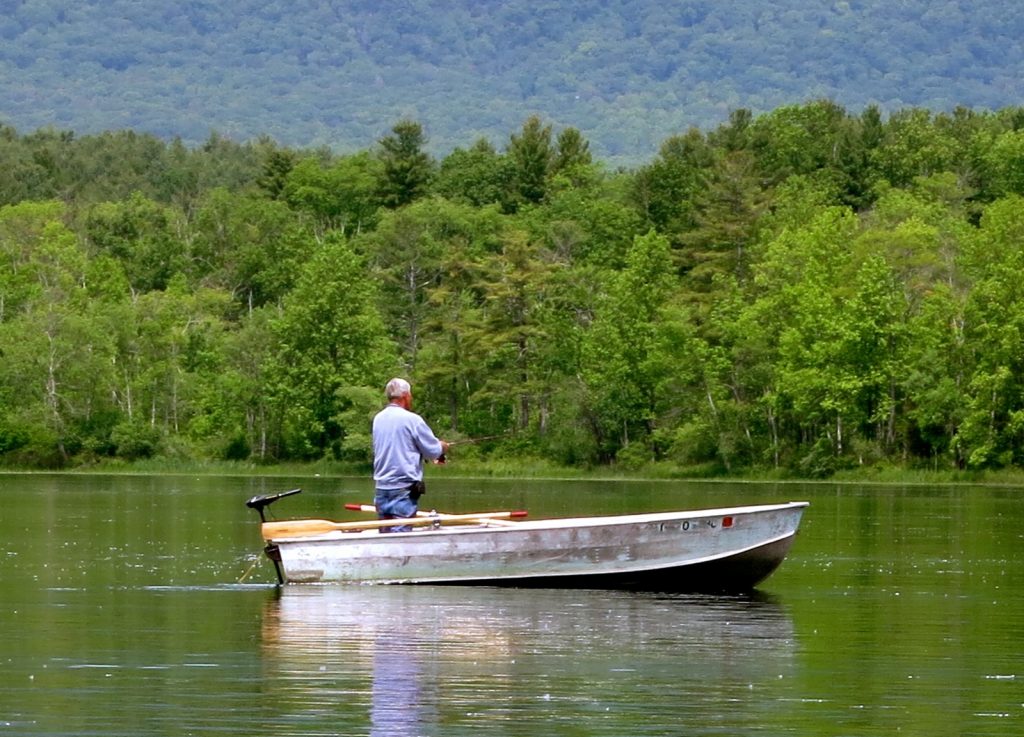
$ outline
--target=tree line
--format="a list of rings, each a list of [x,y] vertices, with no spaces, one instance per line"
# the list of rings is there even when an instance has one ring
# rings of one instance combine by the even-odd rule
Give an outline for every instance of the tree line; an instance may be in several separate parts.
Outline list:
[[[885,117],[873,106],[855,114],[823,99],[756,115],[739,108],[717,129],[687,131],[665,140],[653,160],[634,169],[612,169],[595,160],[582,133],[529,116],[501,147],[483,138],[435,159],[419,122],[403,119],[370,148],[353,154],[284,147],[267,138],[239,144],[214,134],[199,148],[122,130],[87,137],[48,129],[26,134],[0,127],[0,457],[7,465],[55,467],[120,458],[367,461],[370,422],[387,378],[403,374],[414,383],[417,409],[448,439],[491,437],[482,450],[496,457],[540,457],[566,465],[639,467],[655,461],[709,474],[770,467],[818,477],[848,466],[886,464],[948,468],[1007,467],[1024,463],[1024,110],[932,112],[912,107]]]

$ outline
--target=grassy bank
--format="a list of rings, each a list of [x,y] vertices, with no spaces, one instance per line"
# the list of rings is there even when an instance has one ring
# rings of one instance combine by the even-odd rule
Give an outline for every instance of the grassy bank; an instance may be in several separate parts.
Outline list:
[[[826,478],[802,476],[790,470],[749,469],[728,473],[717,467],[705,466],[684,467],[667,463],[654,463],[628,469],[621,466],[565,467],[537,458],[501,459],[471,458],[453,460],[442,467],[428,467],[427,477],[439,481],[447,478],[612,479],[640,479],[775,482],[992,485],[1024,487],[1024,469],[972,470],[933,470],[887,466],[841,470]],[[58,470],[18,468],[4,468],[0,471],[10,473],[52,473],[301,477],[370,477],[370,465],[326,460],[306,463],[263,464],[235,461],[201,461],[173,459],[147,459],[133,462],[113,461]]]

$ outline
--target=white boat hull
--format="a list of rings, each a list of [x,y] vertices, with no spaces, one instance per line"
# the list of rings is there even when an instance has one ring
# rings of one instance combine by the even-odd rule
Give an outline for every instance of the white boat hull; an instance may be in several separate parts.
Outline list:
[[[333,531],[313,536],[270,539],[266,553],[278,563],[285,582],[479,584],[523,586],[640,588],[662,590],[741,590],[751,588],[775,570],[788,553],[807,502],[635,515],[525,521],[509,526],[446,526],[395,533]]]

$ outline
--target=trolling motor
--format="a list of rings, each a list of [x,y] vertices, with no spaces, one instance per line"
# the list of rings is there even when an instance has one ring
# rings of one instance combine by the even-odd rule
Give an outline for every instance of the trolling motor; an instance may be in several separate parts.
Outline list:
[[[265,509],[274,502],[285,497],[301,493],[301,488],[298,488],[269,495],[255,496],[246,501],[246,506],[258,512],[262,522],[266,523]],[[264,550],[265,554],[273,562],[279,585],[283,584],[284,580],[281,568],[281,561],[279,549],[275,544],[269,541]]]
[[[280,492],[276,494],[259,496],[255,496],[246,501],[246,506],[257,510],[260,515],[262,523],[267,521],[263,510],[276,501],[285,497],[297,494],[301,492],[301,488],[297,488],[291,490]]]

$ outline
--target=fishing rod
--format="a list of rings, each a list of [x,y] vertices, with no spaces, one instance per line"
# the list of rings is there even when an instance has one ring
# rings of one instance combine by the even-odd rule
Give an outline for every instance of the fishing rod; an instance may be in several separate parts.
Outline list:
[[[452,441],[448,441],[449,448],[458,445],[463,445],[472,444],[505,437],[512,435],[515,431],[505,431],[507,432],[491,435]],[[433,461],[437,464],[443,465],[447,461],[445,453]]]
[[[503,433],[452,441],[448,443],[449,447],[459,445],[472,444],[505,437],[511,435],[515,431],[508,431]]]

